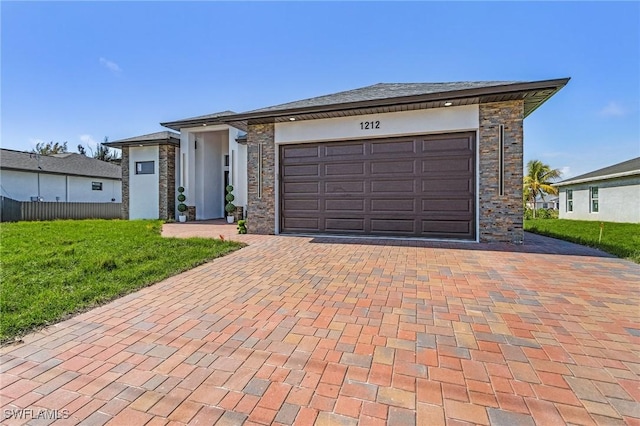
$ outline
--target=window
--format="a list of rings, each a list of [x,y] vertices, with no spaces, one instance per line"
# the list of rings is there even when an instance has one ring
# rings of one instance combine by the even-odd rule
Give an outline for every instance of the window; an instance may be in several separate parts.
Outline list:
[[[566,211],[568,212],[572,212],[573,210],[573,191],[571,190],[567,190],[566,193]]]
[[[144,161],[142,162],[136,162],[136,174],[154,174],[154,161]]]
[[[590,212],[593,213],[598,213],[599,209],[598,192],[598,187],[590,187],[589,189],[590,201]]]
[[[102,191],[103,187],[102,186],[102,182],[92,182],[92,190],[101,191]]]
[[[224,166],[227,167],[229,166],[229,155],[225,155],[224,158]]]

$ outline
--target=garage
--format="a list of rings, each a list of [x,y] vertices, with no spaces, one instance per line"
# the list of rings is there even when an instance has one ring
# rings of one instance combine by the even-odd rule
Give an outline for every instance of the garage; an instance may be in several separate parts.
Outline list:
[[[285,233],[366,235],[468,240],[476,240],[476,175],[475,132],[433,135],[417,135],[388,138],[279,145],[280,169],[280,232]]]

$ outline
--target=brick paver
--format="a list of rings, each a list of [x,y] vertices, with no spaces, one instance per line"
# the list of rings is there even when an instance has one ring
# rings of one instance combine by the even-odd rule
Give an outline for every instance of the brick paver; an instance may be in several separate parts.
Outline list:
[[[7,418],[22,409],[59,411],[61,424],[242,424],[466,424],[640,424],[640,266],[568,243],[528,234],[525,246],[442,243],[380,239],[350,239],[247,235],[235,235],[235,227],[216,223],[165,224],[164,236],[199,236],[242,240],[248,247],[26,337],[23,343],[0,348],[0,404],[3,424],[27,424],[32,418]]]

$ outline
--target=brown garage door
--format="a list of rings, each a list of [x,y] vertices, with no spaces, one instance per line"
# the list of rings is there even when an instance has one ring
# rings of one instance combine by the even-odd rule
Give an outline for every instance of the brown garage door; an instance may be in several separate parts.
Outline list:
[[[286,145],[280,146],[281,216],[281,231],[285,233],[313,233],[402,236],[475,240],[475,133],[457,133],[444,135],[414,136],[396,138]]]

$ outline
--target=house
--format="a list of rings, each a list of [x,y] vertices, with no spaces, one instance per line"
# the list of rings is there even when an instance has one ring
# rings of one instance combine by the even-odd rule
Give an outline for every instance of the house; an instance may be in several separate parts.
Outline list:
[[[633,159],[565,180],[554,185],[559,188],[560,207],[559,218],[564,219],[640,223],[640,156]]]
[[[249,233],[270,234],[318,234],[429,238],[477,241],[505,241],[518,243],[523,241],[522,171],[523,153],[523,120],[563,87],[569,79],[521,82],[488,81],[484,82],[380,84],[240,113],[229,111],[162,123],[174,132],[163,132],[107,143],[123,150],[123,205],[125,217],[174,218],[176,187],[184,187],[190,218],[198,220],[224,217],[224,189],[227,182],[234,186],[235,204],[246,209]]]
[[[2,196],[19,201],[69,202],[120,203],[122,196],[122,174],[120,166],[84,156],[76,153],[69,153],[45,155],[7,149],[0,149],[0,183]]]
[[[536,197],[535,204],[535,209],[559,210],[559,197],[556,195],[548,194],[544,196],[540,196],[540,195]],[[533,203],[527,200],[526,205],[529,209],[533,208]]]

